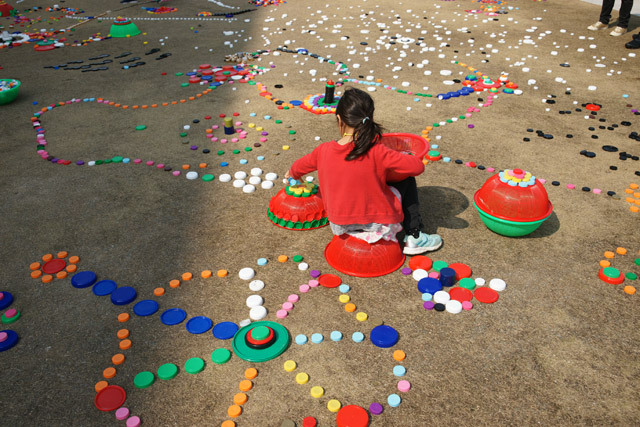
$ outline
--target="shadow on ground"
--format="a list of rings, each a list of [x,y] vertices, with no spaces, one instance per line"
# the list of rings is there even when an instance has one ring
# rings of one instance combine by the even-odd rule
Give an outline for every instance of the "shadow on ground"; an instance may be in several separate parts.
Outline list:
[[[469,206],[469,201],[465,195],[460,192],[446,187],[432,186],[418,187],[418,193],[422,218],[424,225],[424,231],[429,234],[437,233],[438,228],[457,229],[463,229],[468,227],[469,223],[465,220],[457,216],[463,213]]]

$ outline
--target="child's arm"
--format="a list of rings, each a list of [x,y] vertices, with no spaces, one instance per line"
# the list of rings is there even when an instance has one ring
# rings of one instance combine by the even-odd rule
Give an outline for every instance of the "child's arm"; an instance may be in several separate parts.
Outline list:
[[[318,147],[310,153],[306,155],[294,162],[290,169],[285,175],[287,179],[291,177],[298,180],[307,174],[317,170],[317,165],[318,149],[321,147]]]
[[[401,153],[382,146],[384,152],[383,157],[383,164],[387,171],[387,182],[397,182],[412,176],[420,175],[424,171],[425,167],[421,159],[417,157]]]

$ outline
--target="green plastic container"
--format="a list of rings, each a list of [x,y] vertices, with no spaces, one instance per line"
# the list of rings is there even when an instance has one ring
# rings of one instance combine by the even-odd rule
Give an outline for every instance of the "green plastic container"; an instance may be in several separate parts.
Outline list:
[[[548,219],[550,215],[540,220],[525,222],[519,222],[506,220],[495,217],[483,211],[476,205],[475,201],[473,201],[473,205],[477,210],[483,223],[491,230],[499,234],[510,237],[518,237],[527,235],[533,232],[540,227],[541,224]]]
[[[126,21],[126,23],[120,23],[116,20],[112,25],[110,29],[110,36],[114,38],[121,38],[132,37],[140,34],[141,32],[133,22],[129,20]]]
[[[21,86],[21,82],[17,80],[13,79],[0,79],[0,81],[12,82],[13,80],[18,85],[11,89],[0,92],[0,105],[8,104],[12,102],[17,98],[20,86]]]

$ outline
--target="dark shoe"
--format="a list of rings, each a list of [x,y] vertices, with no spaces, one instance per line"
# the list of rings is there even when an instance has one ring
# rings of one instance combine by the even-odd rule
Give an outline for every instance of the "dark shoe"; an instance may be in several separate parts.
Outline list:
[[[625,44],[625,47],[628,49],[639,49],[640,47],[640,36],[638,37],[633,37],[635,38],[631,41]]]

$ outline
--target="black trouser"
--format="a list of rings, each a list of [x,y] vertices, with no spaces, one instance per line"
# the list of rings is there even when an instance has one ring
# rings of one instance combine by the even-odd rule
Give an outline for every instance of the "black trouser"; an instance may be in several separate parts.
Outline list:
[[[619,11],[618,26],[623,28],[627,28],[630,19],[631,11],[633,4],[633,0],[623,0]],[[604,24],[609,24],[611,18],[611,14],[615,1],[616,0],[603,0],[603,3],[600,16],[599,21]]]
[[[404,214],[403,226],[404,230],[407,234],[418,231],[422,231],[424,227],[419,210],[419,204],[416,180],[413,176],[399,182],[392,183],[388,183],[388,185],[392,186],[398,190],[401,195],[403,212]]]

